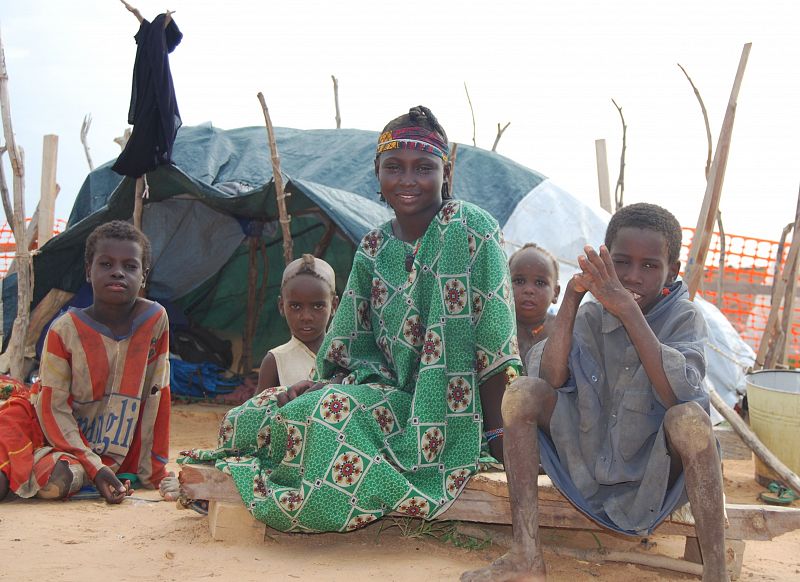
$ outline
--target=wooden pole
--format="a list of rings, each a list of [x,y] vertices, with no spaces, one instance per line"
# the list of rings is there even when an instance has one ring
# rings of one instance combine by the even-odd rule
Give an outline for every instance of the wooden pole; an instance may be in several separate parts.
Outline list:
[[[600,206],[609,213],[612,213],[610,189],[610,182],[607,158],[606,139],[599,139],[595,141],[597,171]]]
[[[468,102],[471,114],[473,131],[472,138],[474,148],[477,146],[476,141],[476,124],[474,110],[466,82],[464,82],[464,86],[466,95]]]
[[[18,277],[17,316],[14,321],[9,348],[11,377],[24,381],[24,346],[29,323],[29,314],[33,285],[32,258],[25,240],[24,171],[24,151],[17,145],[12,125],[7,71],[3,43],[0,35],[0,106],[5,143],[10,160],[13,173],[13,212],[12,223],[15,241]]]
[[[458,153],[458,143],[452,142],[450,149],[450,154],[448,162],[450,165],[450,177],[448,187],[451,198],[454,194],[454,182],[456,166],[456,162]]]
[[[711,403],[714,407],[731,425],[734,430],[751,450],[763,461],[768,468],[775,472],[782,481],[797,492],[800,492],[800,478],[765,446],[743,420],[720,396],[712,387],[710,391]]]
[[[800,265],[800,256],[796,259],[789,277],[784,297],[784,305],[781,326],[783,330],[783,337],[777,350],[776,362],[783,363],[788,369],[789,365],[789,352],[791,347],[792,329],[797,316],[795,309],[796,292],[798,281],[798,268]],[[800,233],[792,236],[800,237]]]
[[[510,122],[508,122],[502,128],[500,123],[497,124],[497,133],[491,151],[495,152],[498,144],[502,136],[506,129],[510,126]]]
[[[335,114],[336,128],[339,129],[341,128],[341,119],[339,102],[338,87],[338,79],[333,75],[331,75],[333,85],[335,105]]]
[[[94,171],[94,165],[90,153],[90,148],[88,144],[88,133],[90,129],[92,118],[91,114],[87,114],[83,120],[80,132],[80,137],[90,170],[90,171]]]
[[[136,177],[134,196],[133,223],[135,227],[141,229],[142,224],[143,204],[143,198],[146,187],[146,180],[145,176]]]
[[[738,67],[732,88],[707,183],[705,194],[689,256],[686,267],[686,274],[685,279],[689,289],[690,298],[693,299],[703,276],[705,260],[708,250],[714,223],[716,219],[732,136],[732,130],[736,112],[738,95],[752,44],[747,42],[743,47]]]
[[[719,234],[719,259],[718,266],[719,272],[717,284],[717,290],[716,305],[718,309],[722,310],[724,303],[725,260],[726,256],[726,237],[723,224],[721,211],[717,211],[717,223]]]
[[[248,236],[248,290],[246,304],[246,316],[239,370],[240,374],[248,374],[252,369],[252,342],[255,331],[255,318],[257,287],[258,270],[256,263],[259,239],[254,236]]]
[[[52,237],[55,218],[55,202],[57,191],[56,177],[57,173],[58,135],[47,134],[43,139],[42,172],[38,225],[38,247],[40,248]]]
[[[625,163],[627,144],[627,127],[621,107],[620,107],[613,98],[612,102],[618,111],[621,120],[622,128],[622,143],[620,159],[620,168],[617,182],[615,188],[615,211],[620,210],[624,205],[624,179]]]
[[[771,347],[780,342],[779,334],[783,331],[785,340],[788,329],[782,330],[779,322],[780,310],[787,288],[793,294],[796,283],[797,273],[796,266],[800,249],[800,208],[800,193],[798,197],[792,241],[780,277],[776,277],[773,287],[772,301],[767,323],[760,343],[754,366],[756,370],[774,366],[777,361],[782,359],[774,349],[769,353]],[[780,255],[775,260],[780,262]],[[788,302],[785,307],[789,307]]]
[[[288,215],[286,207],[285,198],[289,195],[285,193],[282,174],[280,168],[280,159],[274,134],[273,126],[263,94],[259,92],[257,97],[261,105],[265,120],[273,170],[273,179],[275,184],[277,205],[279,216],[279,221],[282,231],[283,238],[284,260],[287,266],[293,259],[293,243],[290,228],[291,216]]]

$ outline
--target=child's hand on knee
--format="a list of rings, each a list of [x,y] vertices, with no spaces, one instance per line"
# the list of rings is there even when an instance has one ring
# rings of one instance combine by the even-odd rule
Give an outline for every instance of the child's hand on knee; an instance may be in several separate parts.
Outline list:
[[[120,504],[125,498],[133,493],[129,479],[122,483],[109,467],[104,467],[99,471],[95,477],[95,487],[108,504]]]

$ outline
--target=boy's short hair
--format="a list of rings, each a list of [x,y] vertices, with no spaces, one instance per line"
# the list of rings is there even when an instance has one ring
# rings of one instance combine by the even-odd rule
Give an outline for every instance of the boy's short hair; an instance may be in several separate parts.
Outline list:
[[[125,221],[119,220],[113,220],[97,227],[89,236],[86,241],[85,248],[85,261],[88,265],[92,263],[96,250],[97,242],[102,239],[128,240],[138,243],[142,249],[142,255],[141,259],[143,272],[149,270],[152,258],[152,253],[150,241],[142,231],[133,225]]]
[[[667,243],[669,264],[679,261],[682,241],[682,230],[680,224],[673,214],[664,208],[657,205],[646,203],[637,203],[621,208],[612,216],[607,228],[605,236],[605,246],[610,250],[620,228],[631,227],[655,231],[663,235]]]
[[[548,250],[535,243],[530,242],[524,244],[521,248],[514,252],[509,259],[508,264],[510,268],[515,258],[524,251],[529,249],[533,249],[537,251],[552,262],[556,283],[558,283],[559,275],[559,265],[555,256]]]

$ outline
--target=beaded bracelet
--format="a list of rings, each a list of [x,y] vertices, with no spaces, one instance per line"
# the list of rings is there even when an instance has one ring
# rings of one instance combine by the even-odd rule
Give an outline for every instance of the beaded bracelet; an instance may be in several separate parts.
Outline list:
[[[484,436],[487,442],[488,443],[497,438],[502,438],[505,430],[501,427],[496,429],[484,432]]]

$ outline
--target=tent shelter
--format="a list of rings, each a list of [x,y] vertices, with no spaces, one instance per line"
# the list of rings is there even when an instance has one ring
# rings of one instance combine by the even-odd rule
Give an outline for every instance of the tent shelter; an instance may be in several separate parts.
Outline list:
[[[204,125],[180,129],[173,151],[174,166],[162,166],[148,175],[151,196],[145,205],[142,223],[154,246],[149,295],[173,307],[170,314],[175,325],[183,318],[228,340],[242,337],[246,315],[249,237],[255,237],[261,250],[255,262],[259,271],[257,286],[262,288],[266,271],[265,299],[253,343],[252,362],[259,362],[266,350],[288,340],[288,331],[275,306],[284,265],[271,166],[264,127],[223,130]],[[337,274],[337,289],[343,289],[350,267],[355,246],[366,232],[391,217],[390,209],[378,201],[373,162],[378,133],[358,130],[303,130],[275,128],[286,186],[295,258],[306,252],[315,252],[331,263]],[[476,203],[493,214],[503,228],[509,253],[526,242],[538,242],[559,258],[562,289],[577,266],[575,260],[586,244],[601,244],[609,215],[576,199],[542,175],[495,153],[460,144],[455,168],[454,197]],[[35,283],[32,309],[54,288],[77,294],[84,282],[83,257],[85,239],[96,226],[111,219],[128,219],[132,216],[134,179],[121,179],[107,164],[89,174],[77,197],[66,231],[48,242],[34,259]],[[741,369],[717,353],[726,351],[741,360],[741,354],[749,350],[723,316],[706,313],[714,338],[711,377],[719,392],[735,400],[730,388],[745,383]],[[16,309],[15,276],[3,280],[3,333],[7,339]],[[706,304],[705,311],[716,311]]]
[[[248,237],[255,237],[267,256],[257,255],[258,287],[264,285],[263,274],[267,272],[265,299],[253,344],[253,362],[258,362],[268,348],[288,340],[288,328],[277,314],[276,303],[283,262],[271,165],[263,126],[224,131],[207,125],[181,128],[173,152],[174,166],[163,166],[148,174],[151,195],[145,206],[142,225],[153,244],[153,264],[149,280],[149,296],[175,307],[170,314],[176,324],[184,316],[194,324],[226,339],[240,338],[244,327],[248,268]],[[317,252],[335,267],[338,289],[344,288],[356,244],[366,232],[392,216],[389,208],[379,202],[372,161],[378,133],[356,130],[299,130],[276,128],[276,134],[287,191],[295,258],[305,252]],[[134,181],[114,174],[107,163],[88,175],[77,197],[66,231],[45,245],[34,261],[35,283],[32,309],[54,288],[77,294],[84,284],[83,257],[85,239],[96,226],[111,219],[129,219],[132,213]],[[494,214],[503,225],[521,200],[548,181],[541,175],[499,155],[475,148],[460,146],[455,191],[457,197],[476,202]],[[15,279],[13,275],[3,280],[3,332],[7,340],[16,307]]]

